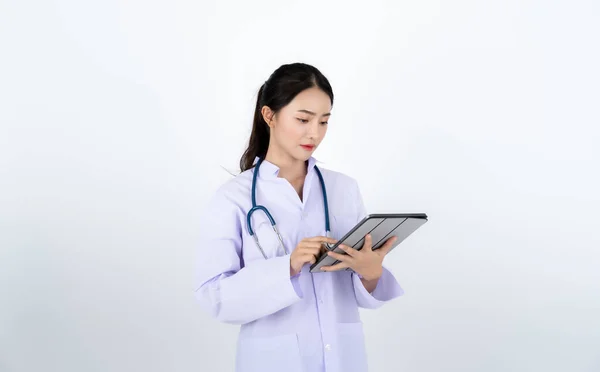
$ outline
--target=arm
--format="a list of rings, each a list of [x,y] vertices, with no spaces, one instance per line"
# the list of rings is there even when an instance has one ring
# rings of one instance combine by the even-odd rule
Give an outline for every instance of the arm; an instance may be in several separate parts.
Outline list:
[[[371,280],[367,280],[359,277],[357,273],[352,272],[352,279],[355,293],[359,307],[372,309],[380,307],[386,302],[391,300],[404,294],[403,290],[392,273],[382,265],[382,273],[380,278]],[[356,223],[366,217],[367,213],[358,183],[354,180],[354,194],[350,200],[357,200],[357,209],[356,214],[357,216]]]
[[[200,221],[200,242],[197,248],[194,285],[196,298],[202,307],[215,318],[223,322],[235,324],[244,324],[276,312],[300,300],[301,296],[296,278],[290,279],[290,254],[269,259],[259,259],[243,265],[242,253],[242,231],[245,218],[240,208],[220,190],[209,203]]]

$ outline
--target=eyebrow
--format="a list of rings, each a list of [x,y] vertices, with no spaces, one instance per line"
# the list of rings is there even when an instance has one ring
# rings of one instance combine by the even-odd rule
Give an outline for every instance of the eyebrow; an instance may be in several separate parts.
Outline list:
[[[297,111],[299,112],[306,113],[311,115],[315,115],[317,114],[313,112],[308,110],[302,109]],[[332,114],[330,113],[326,113],[326,114],[321,115],[323,116],[329,116]]]

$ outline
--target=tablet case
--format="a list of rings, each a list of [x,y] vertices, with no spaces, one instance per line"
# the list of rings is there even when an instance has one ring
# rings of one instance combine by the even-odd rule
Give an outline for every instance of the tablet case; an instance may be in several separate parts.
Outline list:
[[[398,240],[392,245],[392,250],[421,226],[429,220],[425,213],[415,213],[411,214],[370,214],[363,219],[335,244],[331,245],[327,244],[327,249],[332,250],[337,253],[344,254],[346,253],[338,247],[339,243],[355,249],[360,250],[364,243],[364,236],[369,232],[372,237],[372,249],[375,250],[384,245],[387,239],[397,235]],[[339,261],[324,252],[310,268],[311,273],[322,272],[320,268],[326,266],[337,264]]]

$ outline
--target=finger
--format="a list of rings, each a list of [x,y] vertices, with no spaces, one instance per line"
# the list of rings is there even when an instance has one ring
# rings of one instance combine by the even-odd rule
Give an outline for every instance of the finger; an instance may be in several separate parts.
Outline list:
[[[366,251],[368,251],[366,252],[372,251],[372,238],[371,234],[366,234],[364,239],[364,243],[362,248],[360,249]]]
[[[340,254],[329,250],[328,255],[342,262],[346,262],[349,263],[353,262],[354,259],[351,256]]]
[[[304,239],[305,241],[314,242],[325,243],[334,244],[338,241],[335,239],[330,237],[324,236],[315,236],[317,237],[306,238]]]
[[[320,248],[322,245],[322,243],[316,242],[301,242],[298,246],[298,247],[303,248]]]
[[[326,272],[342,270],[347,268],[350,267],[348,263],[344,262],[341,262],[334,265],[326,266],[321,267],[321,270]]]
[[[309,263],[314,264],[316,261],[316,256],[311,254],[305,254],[300,257],[300,261],[304,263]]]
[[[377,250],[375,251],[378,253],[383,256],[387,255],[391,249],[393,245],[397,240],[397,238],[398,237],[394,236],[390,238],[389,238],[383,246]]]
[[[310,248],[319,249],[322,247],[322,243],[316,242],[303,242],[305,243],[301,243],[300,246],[302,248]]]
[[[355,249],[354,249],[342,244],[342,245],[337,246],[341,249],[348,255],[352,257],[356,257],[361,254],[361,252]]]
[[[307,262],[314,258],[315,260],[322,256],[318,254],[308,253],[300,253],[297,259],[298,261]]]

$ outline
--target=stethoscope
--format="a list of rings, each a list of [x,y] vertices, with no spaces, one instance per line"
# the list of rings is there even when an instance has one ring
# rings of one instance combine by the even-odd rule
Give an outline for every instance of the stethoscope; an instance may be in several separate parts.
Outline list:
[[[286,254],[289,254],[288,250],[286,249],[274,219],[266,207],[260,205],[256,205],[256,187],[258,171],[263,159],[260,157],[255,166],[253,177],[251,193],[252,193],[252,207],[247,214],[247,226],[249,234],[253,237],[256,244],[260,250],[264,258],[268,258],[260,244],[257,236],[254,232],[251,225],[251,215],[258,210],[262,210],[267,216],[279,240],[281,246],[284,250]],[[318,176],[322,190],[324,205],[325,222],[326,236],[329,237],[330,233],[329,214],[327,196],[325,184],[321,172],[315,164],[314,168]]]

